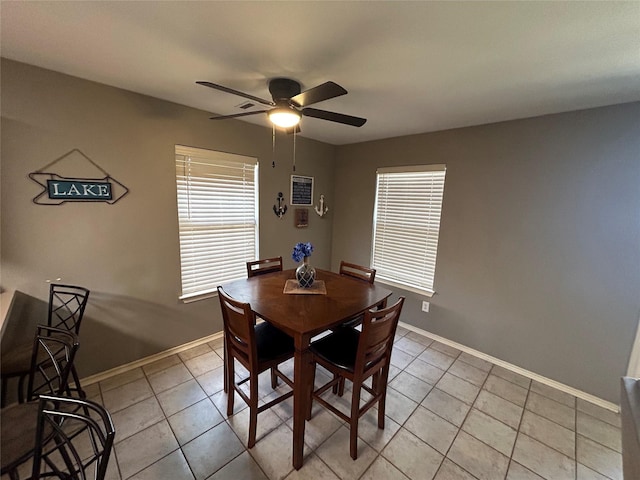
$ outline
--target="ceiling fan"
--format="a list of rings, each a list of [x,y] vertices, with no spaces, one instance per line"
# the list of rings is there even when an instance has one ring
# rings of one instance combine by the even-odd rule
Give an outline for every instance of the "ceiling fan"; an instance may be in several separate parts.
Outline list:
[[[211,120],[218,120],[242,117],[252,115],[266,113],[273,124],[280,127],[289,129],[295,128],[299,131],[298,125],[301,115],[358,127],[364,125],[367,119],[308,107],[310,105],[343,95],[348,93],[342,86],[330,81],[302,92],[300,83],[294,80],[286,78],[276,78],[269,81],[269,91],[272,96],[272,100],[267,100],[217,84],[205,81],[196,81],[197,84],[240,96],[272,108],[255,111],[212,117]]]

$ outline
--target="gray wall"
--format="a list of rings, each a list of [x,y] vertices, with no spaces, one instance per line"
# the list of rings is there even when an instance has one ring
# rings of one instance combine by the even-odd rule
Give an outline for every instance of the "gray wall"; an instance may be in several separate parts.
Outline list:
[[[640,103],[609,107],[339,147],[336,163],[332,266],[336,268],[341,258],[368,264],[370,255],[376,167],[445,162],[447,170],[435,283],[436,295],[431,298],[431,312],[421,313],[420,302],[429,299],[407,292],[403,321],[516,365],[613,402],[618,402],[619,378],[625,374],[640,311]]]
[[[315,195],[325,194],[331,211],[323,220],[310,211],[310,228],[294,229],[292,207],[281,221],[271,211],[279,190],[288,198],[292,155],[290,138],[278,137],[277,168],[272,169],[271,131],[239,121],[209,122],[209,113],[2,59],[1,204],[1,285],[46,301],[48,278],[85,285],[92,290],[79,357],[81,374],[88,375],[220,331],[221,322],[216,298],[184,305],[177,299],[180,286],[173,145],[181,144],[259,157],[260,161],[260,256],[283,255],[287,267],[294,267],[289,253],[296,242],[310,240],[316,247],[312,260],[317,267],[337,269],[340,259],[369,263],[376,167],[381,166],[446,162],[448,167],[434,298],[428,315],[419,311],[422,297],[407,292],[403,321],[611,401],[618,402],[619,376],[624,375],[640,311],[640,103],[338,147],[300,138],[297,147],[297,174],[315,176]],[[73,149],[78,148],[132,191],[117,204],[69,204],[53,207],[37,206],[30,201],[40,190],[27,176]],[[100,176],[75,155],[49,169],[62,175]]]
[[[89,375],[222,330],[217,297],[185,305],[178,300],[180,289],[179,248],[177,226],[174,145],[181,144],[259,157],[260,163],[260,256],[283,256],[287,267],[295,266],[290,257],[295,242],[311,240],[316,246],[312,260],[317,267],[330,267],[332,212],[323,220],[310,212],[309,228],[295,229],[293,208],[280,220],[271,211],[279,191],[283,192],[288,204],[292,161],[292,137],[284,135],[278,136],[276,148],[276,168],[272,168],[272,130],[238,121],[210,122],[208,113],[4,59],[2,63],[1,202],[1,287],[15,289],[40,300],[48,299],[48,279],[86,286],[92,291],[82,330],[82,342],[78,359],[80,374]],[[27,176],[74,149],[79,149],[131,191],[115,205],[70,203],[58,206],[37,206],[31,201],[42,189]],[[333,186],[335,147],[299,137],[296,149],[297,174],[315,176],[316,199],[322,192],[330,203],[333,198]],[[63,176],[104,177],[102,173],[75,153],[46,169]]]

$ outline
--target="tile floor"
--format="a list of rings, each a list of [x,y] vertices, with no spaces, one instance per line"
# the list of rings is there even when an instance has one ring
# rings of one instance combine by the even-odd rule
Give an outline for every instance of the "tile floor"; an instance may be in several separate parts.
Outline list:
[[[226,418],[226,396],[222,390],[222,340],[212,342],[86,387],[90,397],[103,403],[111,412],[118,433],[108,475],[109,480],[141,479],[263,479],[391,480],[516,479],[622,479],[619,415],[403,328],[399,327],[395,344],[387,399],[386,428],[378,431],[375,410],[360,420],[359,459],[352,462],[348,452],[349,432],[344,423],[316,404],[305,434],[305,464],[299,472],[291,467],[292,419],[291,399],[258,416],[258,443],[247,451],[248,409],[236,396],[236,414]],[[264,396],[274,395],[266,373],[259,389]],[[335,401],[348,405],[349,391],[342,400],[334,396]],[[291,373],[292,365],[285,365],[284,372]]]

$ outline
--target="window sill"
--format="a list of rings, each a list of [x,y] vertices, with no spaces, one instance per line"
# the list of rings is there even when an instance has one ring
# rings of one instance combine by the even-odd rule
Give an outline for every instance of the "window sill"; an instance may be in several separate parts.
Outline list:
[[[217,291],[213,291],[195,294],[179,296],[179,300],[183,302],[181,303],[187,304],[211,298],[218,297]]]
[[[404,290],[424,296],[431,298],[437,292],[423,289],[406,285],[388,280],[376,277],[375,282],[383,284]]]

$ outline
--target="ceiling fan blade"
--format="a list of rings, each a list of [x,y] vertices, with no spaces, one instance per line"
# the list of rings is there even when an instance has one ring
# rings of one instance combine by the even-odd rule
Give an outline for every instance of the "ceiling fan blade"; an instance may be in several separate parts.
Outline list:
[[[300,112],[305,116],[312,117],[353,126],[360,127],[366,123],[367,119],[333,112],[311,108],[305,108]]]
[[[271,106],[275,106],[274,102],[267,100],[242,92],[223,86],[213,83],[205,81],[196,81],[197,84],[205,86],[228,93],[236,95],[255,101],[264,105]]]
[[[342,86],[330,81],[312,88],[292,97],[290,100],[295,106],[302,107],[340,96],[349,93]]]
[[[268,110],[259,110],[261,111],[256,111],[246,112],[228,115],[212,117],[209,118],[212,120],[221,120],[235,118],[264,113],[268,112]]]

